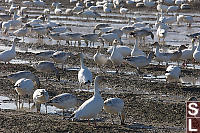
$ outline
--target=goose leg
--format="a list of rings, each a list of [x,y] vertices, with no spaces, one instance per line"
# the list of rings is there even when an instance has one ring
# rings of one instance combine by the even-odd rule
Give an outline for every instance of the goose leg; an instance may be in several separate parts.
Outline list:
[[[90,120],[88,118],[88,124],[90,127]]]
[[[63,117],[63,121],[65,119],[64,110],[64,108],[62,111],[63,115],[62,113]]]
[[[47,115],[47,103],[45,103],[46,113]]]

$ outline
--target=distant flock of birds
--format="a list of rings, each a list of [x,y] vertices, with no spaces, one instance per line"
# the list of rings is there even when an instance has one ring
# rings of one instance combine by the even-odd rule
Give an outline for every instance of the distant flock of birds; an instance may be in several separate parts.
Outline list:
[[[140,74],[140,68],[147,66],[150,64],[154,56],[156,61],[169,63],[171,61],[179,63],[180,59],[184,60],[184,65],[187,65],[187,62],[194,59],[196,62],[200,62],[200,45],[195,46],[195,40],[200,42],[199,33],[192,34],[186,36],[192,38],[192,47],[188,49],[185,45],[181,45],[178,50],[166,53],[160,51],[161,38],[164,42],[169,29],[169,25],[176,23],[185,22],[189,28],[194,21],[192,16],[178,15],[175,11],[182,9],[187,9],[191,6],[187,3],[193,0],[184,1],[186,0],[162,0],[158,1],[146,0],[129,0],[98,1],[96,3],[90,0],[77,2],[75,7],[71,9],[66,9],[66,14],[69,15],[76,13],[85,17],[88,18],[92,17],[97,18],[101,16],[97,11],[101,9],[108,14],[114,10],[119,8],[120,13],[126,17],[126,15],[130,10],[123,5],[129,5],[134,4],[138,7],[146,6],[147,7],[155,7],[157,3],[157,9],[160,13],[157,14],[157,19],[155,23],[157,30],[156,34],[158,37],[159,41],[151,44],[156,47],[155,52],[150,52],[148,55],[139,48],[139,45],[145,45],[145,38],[150,35],[153,41],[154,39],[154,35],[152,31],[152,24],[145,24],[141,18],[133,17],[134,23],[129,18],[129,24],[119,29],[112,28],[110,24],[103,23],[97,24],[94,28],[93,33],[85,34],[77,33],[73,33],[71,28],[51,21],[50,18],[50,9],[45,8],[43,14],[37,18],[30,20],[28,15],[23,14],[33,5],[40,7],[45,7],[45,2],[40,0],[24,1],[21,3],[24,7],[20,6],[16,6],[14,0],[6,0],[5,3],[11,3],[8,14],[0,15],[2,33],[9,36],[9,30],[14,27],[23,27],[14,31],[13,35],[17,36],[14,38],[12,46],[10,50],[6,50],[0,53],[0,61],[7,63],[16,57],[15,45],[20,39],[16,37],[22,37],[24,43],[24,37],[32,33],[36,34],[39,38],[48,37],[59,42],[63,40],[70,45],[74,41],[81,45],[81,40],[84,40],[87,45],[94,45],[95,42],[99,41],[103,44],[106,43],[114,46],[108,49],[109,56],[102,54],[101,51],[102,46],[97,46],[97,51],[93,58],[98,67],[101,71],[109,59],[118,72],[122,63],[127,63],[135,67]],[[30,102],[30,97],[33,96],[34,105],[39,113],[41,104],[50,104],[58,108],[63,109],[63,117],[65,108],[67,110],[81,104],[81,106],[69,117],[75,119],[88,119],[95,118],[100,113],[102,109],[111,114],[120,114],[121,124],[124,124],[125,117],[124,106],[124,101],[119,98],[110,98],[104,101],[101,96],[99,90],[99,83],[105,79],[101,76],[97,76],[94,81],[94,96],[82,103],[73,94],[65,93],[56,96],[50,99],[47,90],[43,89],[38,89],[34,91],[35,85],[39,88],[40,84],[39,78],[29,71],[21,71],[8,75],[7,78],[13,82],[18,95],[19,107],[20,109],[20,98],[27,96],[29,97],[29,104]],[[80,88],[84,85],[89,84],[93,82],[93,77],[91,71],[84,64],[84,54],[82,53],[74,54],[70,52],[56,51],[46,51],[35,54],[45,60],[53,59],[55,63],[49,62],[51,61],[41,61],[36,65],[36,69],[45,74],[46,79],[49,77],[48,74],[54,72],[58,80],[60,80],[59,70],[55,66],[56,63],[61,63],[63,69],[66,62],[67,58],[72,57],[80,58],[80,69],[78,73],[78,80],[80,84]],[[166,70],[167,81],[178,81],[181,71],[180,66],[173,66],[169,65]],[[135,37],[135,43],[133,49],[118,44],[124,44],[121,36],[125,34],[127,38],[129,37]],[[52,5],[55,15],[62,15],[61,3],[55,2]],[[174,16],[167,18],[164,13],[171,13],[175,13]],[[6,10],[0,7],[0,11],[4,12]],[[99,34],[95,32],[99,30]]]

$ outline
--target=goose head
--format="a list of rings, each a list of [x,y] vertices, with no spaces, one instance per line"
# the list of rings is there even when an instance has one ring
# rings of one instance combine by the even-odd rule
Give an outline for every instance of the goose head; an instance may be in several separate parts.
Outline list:
[[[183,50],[187,48],[185,45],[181,45],[179,48],[179,51]]]
[[[14,38],[13,42],[18,42],[22,39],[17,38]]]

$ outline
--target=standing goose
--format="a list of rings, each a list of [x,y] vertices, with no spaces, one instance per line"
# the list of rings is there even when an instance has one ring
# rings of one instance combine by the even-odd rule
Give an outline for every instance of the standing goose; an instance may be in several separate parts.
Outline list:
[[[16,57],[15,45],[17,41],[18,42],[20,39],[19,38],[15,38],[13,42],[12,46],[10,50],[6,50],[0,53],[0,61],[2,61],[6,63],[7,62],[8,62]]]
[[[22,41],[24,42],[24,38],[28,32],[28,28],[26,26],[24,27],[19,29],[13,32],[14,35],[18,37],[22,37]]]
[[[16,82],[14,86],[15,86],[15,89],[18,95],[19,105],[19,109],[20,107],[20,96],[24,97],[27,96],[29,97],[29,110],[30,108],[30,97],[33,93],[34,85],[33,81],[30,79],[20,78],[22,79],[20,79]]]
[[[100,53],[101,48],[99,45],[97,48],[97,52],[93,57],[93,58],[95,62],[99,68],[105,65],[108,60],[108,59],[105,55]]]
[[[58,71],[54,64],[54,63],[47,61],[40,61],[36,67],[36,69],[40,72],[42,72],[46,74],[46,81],[48,78],[49,73],[54,72],[55,73],[58,80],[59,82],[60,80],[60,76]]]
[[[48,92],[44,89],[39,89],[35,90],[35,92],[33,93],[33,97],[34,105],[33,104],[32,108],[36,107],[38,113],[39,111],[40,113],[40,110],[41,104],[45,104],[46,108],[46,115],[47,113],[47,102],[49,101],[49,97]]]
[[[19,79],[23,78],[27,79],[31,79],[32,81],[36,82],[38,89],[40,86],[40,82],[38,77],[31,72],[29,71],[19,71],[15,73],[13,73],[7,76],[7,77],[10,81],[14,83],[18,81]]]
[[[196,48],[196,46],[194,46],[195,39],[192,39],[192,48],[190,48],[182,50],[182,52],[181,59],[184,60],[184,66],[188,64],[187,63],[188,61],[193,59],[193,54]]]
[[[78,56],[80,59],[81,67],[78,73],[78,80],[80,84],[80,90],[83,84],[86,84],[84,85],[88,84],[88,89],[91,82],[92,84],[92,74],[90,70],[84,65],[83,58],[83,54],[81,53],[79,53]]]
[[[63,67],[67,60],[67,58],[72,56],[74,55],[70,52],[57,51],[59,52],[55,52],[52,56],[52,57],[54,61],[54,62],[58,63],[62,63],[62,69],[65,67]]]
[[[178,62],[178,66],[179,65],[179,61],[182,55],[182,50],[188,48],[184,45],[181,45],[178,50],[178,51],[173,52],[171,57],[170,60],[176,62]]]
[[[60,109],[63,109],[63,118],[64,116],[64,109],[69,110],[71,108],[75,108],[73,107],[77,106],[78,102],[79,102],[77,98],[73,94],[67,93],[62,93],[64,94],[60,94],[50,99],[48,103]]]
[[[123,61],[123,57],[118,50],[117,48],[116,50],[117,40],[115,40],[113,41],[114,47],[113,45],[113,50],[110,57],[109,58],[112,62],[114,67],[116,68],[117,67],[115,66],[120,67]],[[118,67],[116,70],[116,73],[118,73]]]
[[[88,123],[90,126],[90,122],[89,119],[93,118],[95,119],[98,113],[99,114],[103,108],[104,102],[100,94],[99,89],[99,82],[104,79],[102,78],[104,77],[98,76],[95,78],[94,85],[94,93],[93,97],[92,97],[84,102],[71,116],[70,118],[81,119],[88,119]],[[96,125],[96,120],[95,122],[95,127]]]
[[[193,54],[193,59],[194,57],[195,61],[199,63],[200,61],[200,37],[198,35],[197,39],[198,38],[199,43]]]
[[[104,106],[103,108],[106,112],[112,114],[110,115],[115,114],[119,115],[121,121],[121,125],[124,125],[125,113],[123,110],[124,106],[124,101],[122,99],[118,98],[110,98],[104,101]],[[114,125],[113,119],[112,122]]]
[[[146,55],[143,51],[138,48],[138,41],[139,40],[135,39],[135,43],[134,47],[131,52],[131,56],[133,57],[134,56],[145,56],[146,58]]]
[[[148,57],[143,56],[139,56],[131,57],[124,58],[129,64],[137,68],[138,72],[140,72],[139,68],[140,69],[142,67],[149,65],[149,64],[151,61],[153,56],[153,52],[151,52],[148,56]]]

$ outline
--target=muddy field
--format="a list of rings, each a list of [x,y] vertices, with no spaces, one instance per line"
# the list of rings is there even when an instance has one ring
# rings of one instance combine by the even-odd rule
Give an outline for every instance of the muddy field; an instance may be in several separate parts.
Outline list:
[[[85,132],[119,132],[162,133],[180,133],[185,132],[185,102],[189,97],[194,96],[198,98],[200,94],[199,87],[199,68],[198,64],[191,61],[189,67],[183,68],[182,69],[181,77],[189,77],[191,81],[187,84],[182,80],[179,84],[165,82],[165,76],[166,65],[157,66],[158,62],[153,61],[149,66],[142,69],[143,74],[138,75],[136,69],[127,64],[124,63],[117,74],[109,61],[104,68],[104,73],[98,71],[92,58],[96,51],[96,45],[102,45],[98,42],[94,47],[85,47],[85,43],[82,42],[81,47],[67,46],[63,40],[60,45],[56,44],[56,41],[49,41],[48,37],[43,40],[39,40],[33,36],[27,36],[24,42],[20,41],[17,45],[17,57],[8,64],[0,63],[0,96],[6,97],[6,99],[0,98],[0,132]],[[87,86],[84,86],[84,91],[80,91],[77,75],[80,67],[80,62],[78,58],[73,57],[68,59],[65,70],[61,70],[61,65],[57,65],[59,72],[61,75],[61,81],[57,81],[55,75],[51,74],[50,78],[46,82],[44,75],[36,70],[33,66],[42,59],[36,57],[35,53],[44,50],[56,50],[69,51],[75,54],[82,51],[85,56],[84,64],[92,71],[93,77],[100,75],[104,76],[106,80],[100,84],[101,94],[104,100],[111,97],[118,97],[123,99],[125,103],[125,108],[126,116],[125,125],[121,125],[118,117],[114,116],[114,125],[111,121],[110,115],[103,111],[98,115],[96,128],[93,124],[89,127],[87,121],[74,121],[67,119],[71,112],[66,113],[66,117],[63,121],[63,117],[57,113],[48,112],[48,114],[42,113],[37,113],[32,110],[24,109],[16,110],[15,107],[6,107],[7,103],[14,103],[17,96],[14,90],[14,84],[9,81],[5,76],[11,73],[24,70],[29,70],[39,77],[41,82],[41,87],[47,90],[50,97],[52,97],[62,93],[71,93],[75,95],[80,99],[84,101],[93,96],[92,90],[94,86],[90,86],[90,90],[87,90]],[[93,26],[99,22],[113,23],[116,28],[126,24],[126,19],[114,11],[112,18],[109,21],[109,16],[104,16],[96,21],[91,19],[87,22],[82,18],[77,18],[77,16],[68,17],[63,20],[59,18],[60,21],[70,26],[77,32],[83,31],[83,33],[91,32],[93,29],[89,26]],[[184,35],[198,31],[198,22],[200,18],[198,12],[194,13],[195,21],[191,29],[185,30],[184,24],[178,27],[177,25],[172,25],[177,30],[171,30],[166,40],[168,44],[173,46],[173,49],[183,43],[190,43],[190,39]],[[0,46],[2,51],[11,46],[11,41],[14,37],[11,31],[9,36],[0,35]],[[142,15],[148,16],[150,17],[145,20],[153,23],[156,19],[155,15],[155,10],[151,10],[145,9],[150,12]],[[155,42],[148,37],[148,45],[141,47],[148,54],[153,48],[150,44]],[[130,40],[124,38],[125,44],[132,47]],[[41,14],[41,9],[34,9],[36,13],[32,15]],[[63,6],[68,8],[74,6],[66,2]],[[108,46],[102,49],[102,53],[109,55],[106,51]],[[182,11],[191,15],[192,10]],[[196,70],[192,67],[194,63],[195,65]],[[122,18],[122,22],[116,22]],[[130,12],[129,17],[133,17]],[[178,36],[173,36],[179,32]],[[53,16],[51,20],[55,20]]]

